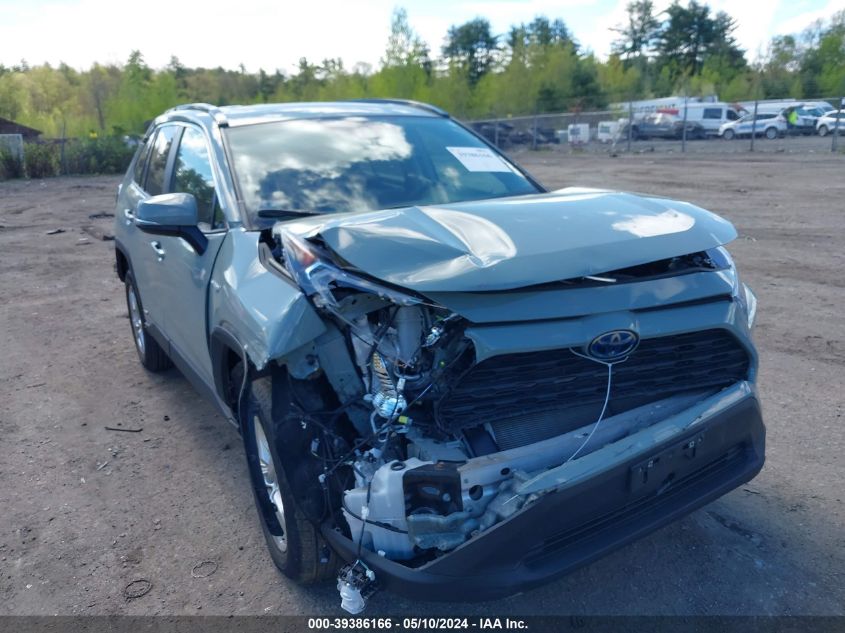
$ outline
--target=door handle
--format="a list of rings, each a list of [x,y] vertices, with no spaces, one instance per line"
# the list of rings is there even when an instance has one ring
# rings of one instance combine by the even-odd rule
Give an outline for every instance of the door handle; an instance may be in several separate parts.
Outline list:
[[[123,209],[123,213],[125,220],[127,226],[132,224],[134,220],[134,214],[132,210],[128,208]]]
[[[166,254],[164,249],[161,246],[160,242],[156,241],[152,241],[150,244],[152,248],[155,252],[157,256],[158,261],[160,262],[164,259]]]

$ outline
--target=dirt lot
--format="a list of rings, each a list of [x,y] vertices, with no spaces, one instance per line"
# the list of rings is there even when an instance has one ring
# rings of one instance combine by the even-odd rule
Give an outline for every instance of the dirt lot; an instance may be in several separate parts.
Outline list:
[[[117,177],[0,183],[0,614],[310,614],[339,612],[337,595],[331,584],[304,590],[279,576],[267,555],[254,511],[238,434],[204,403],[175,369],[157,377],[140,368],[131,340],[122,288],[113,271],[112,242],[100,240],[113,221],[95,215],[112,213]],[[574,156],[541,152],[517,157],[547,185],[608,186],[684,198],[723,214],[737,224],[741,237],[731,247],[745,279],[760,296],[757,336],[762,360],[760,383],[769,433],[767,466],[756,480],[698,512],[549,586],[494,604],[443,605],[411,602],[383,592],[374,598],[369,614],[782,614],[845,614],[845,479],[843,475],[845,379],[845,159],[819,153],[681,157],[661,152],[615,158],[599,154]],[[153,583],[149,594],[127,603],[123,595],[126,584],[141,577]],[[205,579],[192,577],[193,566],[211,559],[217,570]],[[107,431],[104,426],[144,429],[137,433]]]

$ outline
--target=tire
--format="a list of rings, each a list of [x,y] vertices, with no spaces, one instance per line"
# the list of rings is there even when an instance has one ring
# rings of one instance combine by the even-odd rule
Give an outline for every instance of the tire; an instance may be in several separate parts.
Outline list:
[[[779,136],[777,128],[773,127],[770,127],[765,130],[765,137],[770,140],[775,140]]]
[[[827,126],[823,125],[819,127],[818,131],[818,135],[821,137],[825,137],[829,132]]]
[[[325,542],[315,524],[308,520],[297,502],[279,458],[278,446],[285,440],[279,436],[282,407],[277,405],[274,417],[272,376],[251,381],[246,396],[242,422],[243,436],[249,473],[259,518],[271,558],[282,574],[301,584],[310,584],[335,578],[338,567],[338,558]]]
[[[137,286],[131,271],[127,271],[125,275],[125,291],[130,324],[134,343],[141,363],[148,371],[157,373],[168,369],[172,366],[172,362],[165,352],[154,338],[147,333],[143,317],[143,308]]]
[[[723,138],[726,140],[733,140],[736,136],[736,132],[732,129],[726,129],[723,134]]]

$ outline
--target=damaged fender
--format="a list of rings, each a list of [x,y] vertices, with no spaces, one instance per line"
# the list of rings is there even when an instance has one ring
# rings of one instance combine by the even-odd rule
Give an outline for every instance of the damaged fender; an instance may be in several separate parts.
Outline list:
[[[216,327],[221,327],[232,335],[257,369],[262,370],[270,360],[277,359],[305,345],[325,332],[326,327],[301,290],[281,273],[273,273],[254,255],[259,249],[259,233],[231,229],[220,250],[210,283],[209,304],[209,329],[213,332]]]

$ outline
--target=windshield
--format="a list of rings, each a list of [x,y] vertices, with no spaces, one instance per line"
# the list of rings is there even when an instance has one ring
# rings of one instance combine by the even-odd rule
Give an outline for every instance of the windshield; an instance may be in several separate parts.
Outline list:
[[[351,116],[334,118],[308,118],[247,125],[226,130],[235,173],[247,212],[255,225],[271,223],[269,210],[332,213],[447,203],[536,193],[540,190],[506,159],[452,120],[438,117],[402,116],[365,117]]]

